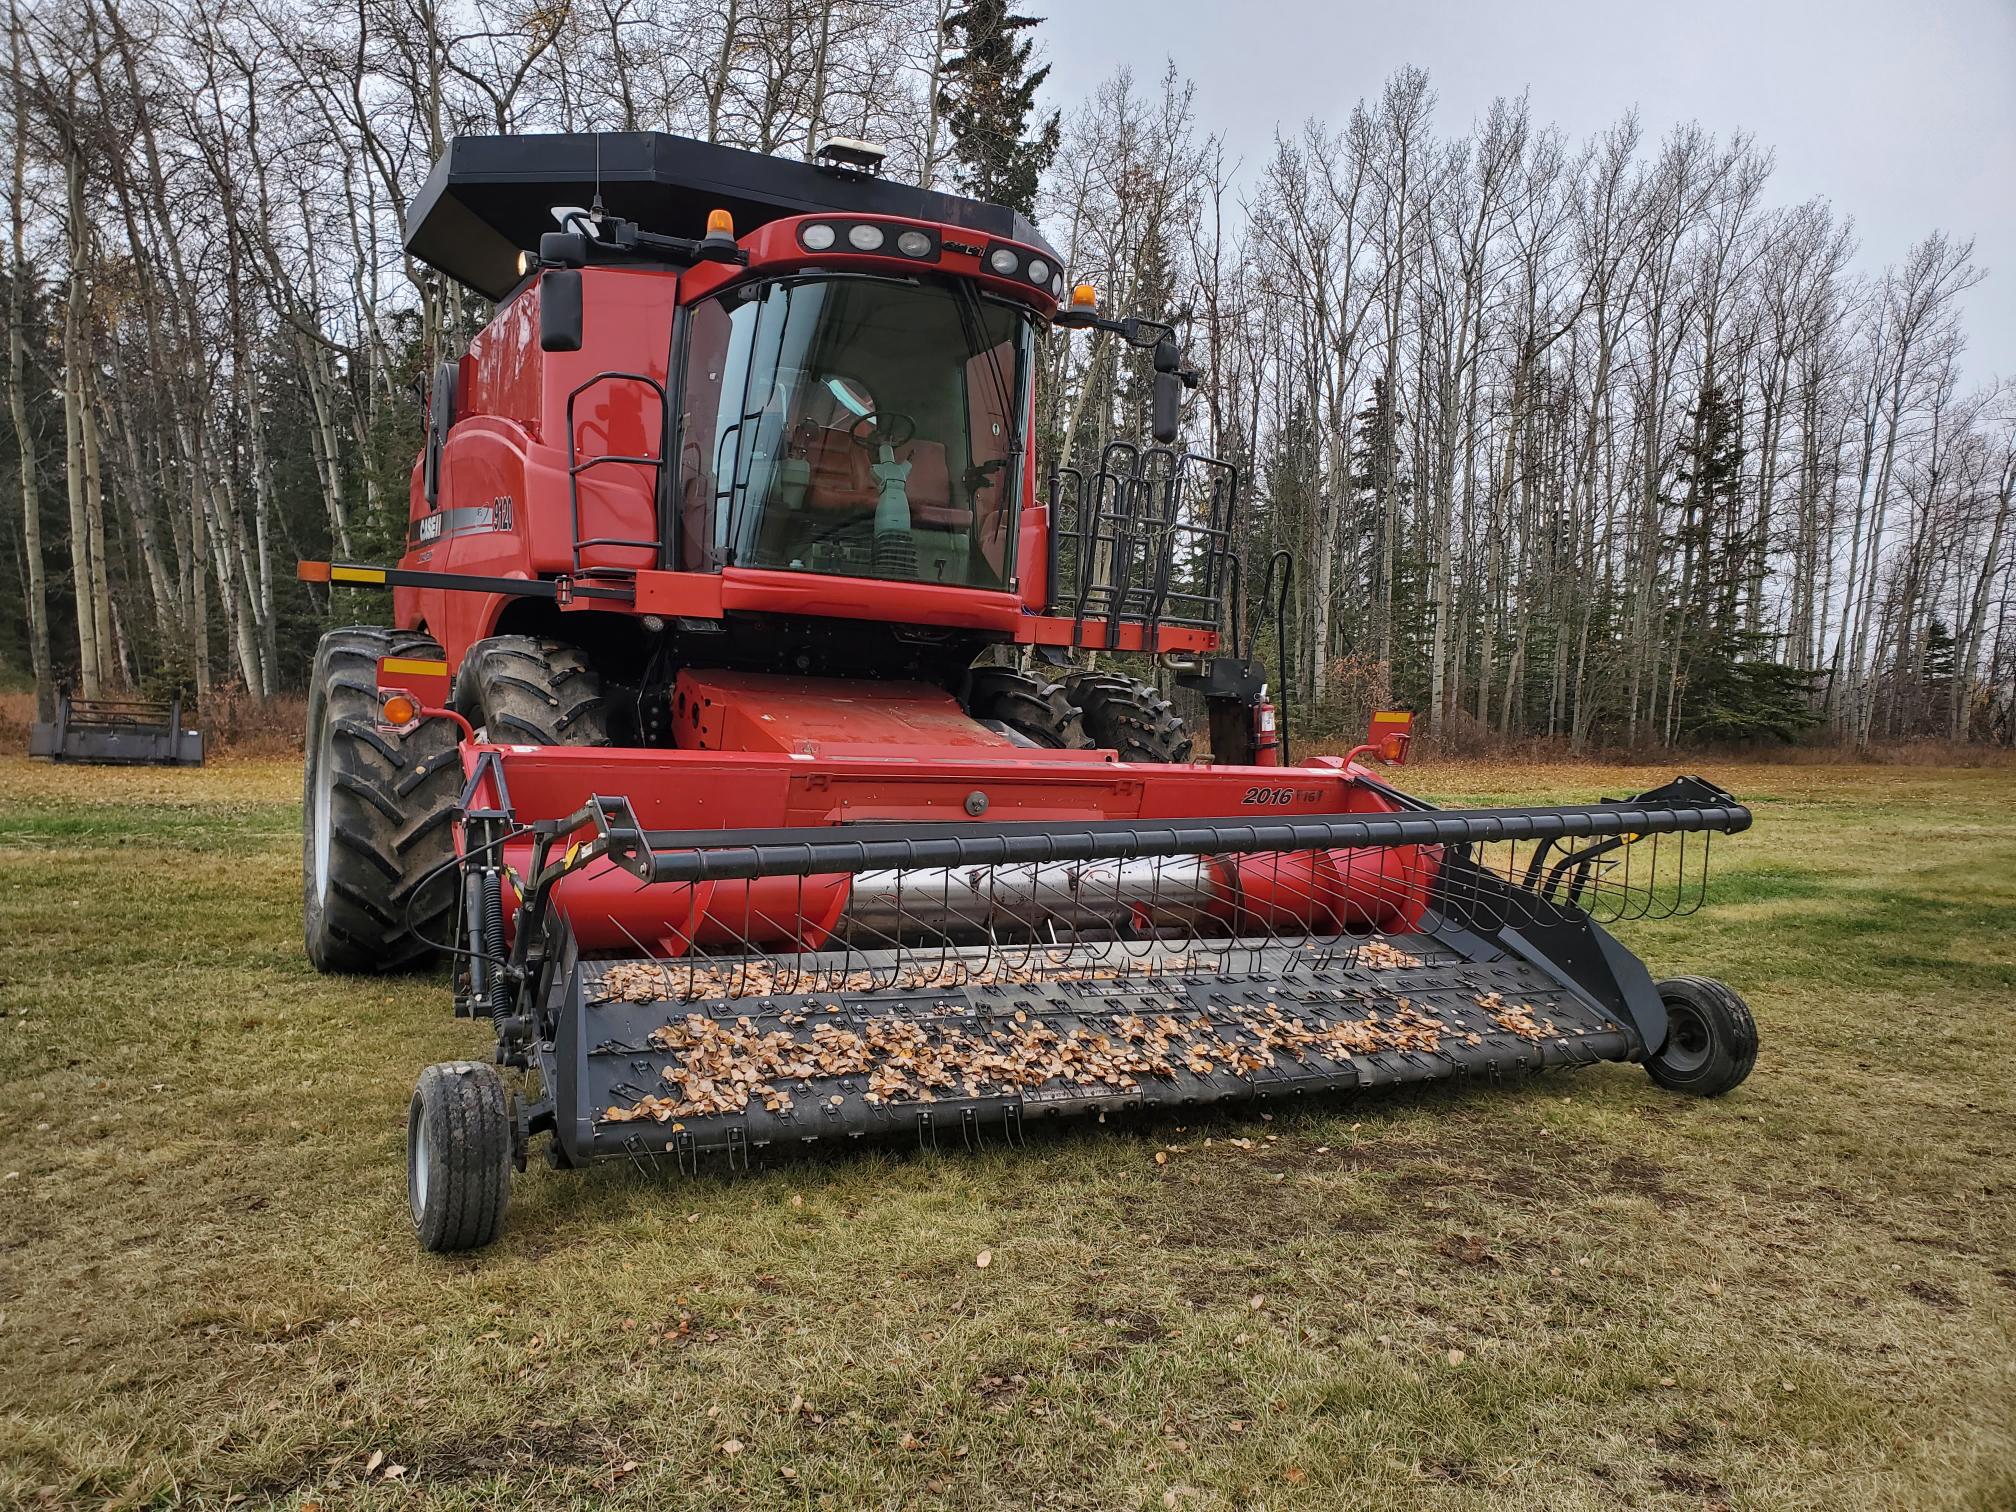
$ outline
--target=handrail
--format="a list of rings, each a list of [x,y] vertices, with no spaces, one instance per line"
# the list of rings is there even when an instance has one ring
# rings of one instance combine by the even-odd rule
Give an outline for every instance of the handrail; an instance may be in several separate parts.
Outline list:
[[[574,575],[603,570],[584,567],[583,548],[607,546],[654,550],[663,555],[663,536],[644,539],[613,537],[584,538],[581,534],[578,482],[580,475],[597,466],[614,463],[653,467],[653,517],[662,516],[666,467],[671,430],[669,395],[665,384],[647,374],[620,370],[603,370],[569,391],[564,409],[567,433],[570,516]],[[605,452],[577,462],[575,406],[580,395],[604,382],[631,381],[647,384],[657,396],[661,422],[659,453],[655,456],[632,456]]]

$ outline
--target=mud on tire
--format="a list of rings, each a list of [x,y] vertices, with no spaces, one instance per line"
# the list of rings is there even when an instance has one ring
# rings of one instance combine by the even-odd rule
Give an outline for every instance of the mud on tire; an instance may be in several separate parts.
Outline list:
[[[448,721],[426,720],[404,735],[379,728],[375,665],[382,656],[440,659],[441,647],[426,633],[373,627],[330,630],[319,643],[310,680],[304,775],[304,941],[311,964],[323,972],[384,972],[423,966],[436,954],[430,942],[448,937],[454,897],[452,813],[462,782],[455,727]]]
[[[970,671],[965,705],[968,713],[977,720],[998,722],[1042,747],[1056,749],[1085,749],[1091,747],[1079,710],[1060,684],[1044,682],[1009,667],[981,666]]]
[[[1066,675],[1066,694],[1081,711],[1085,730],[1093,747],[1117,750],[1123,762],[1181,764],[1190,761],[1194,745],[1189,731],[1169,701],[1152,686],[1119,673],[1078,671]]]
[[[455,700],[458,711],[493,743],[536,745],[603,746],[611,744],[601,679],[581,651],[564,643],[532,636],[504,635],[482,640],[470,648],[458,672]]]

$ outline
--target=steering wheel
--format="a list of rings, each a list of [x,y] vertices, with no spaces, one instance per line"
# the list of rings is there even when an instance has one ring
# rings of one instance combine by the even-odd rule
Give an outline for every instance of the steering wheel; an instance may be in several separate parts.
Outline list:
[[[882,446],[897,447],[908,443],[916,433],[916,422],[908,415],[892,413],[886,415],[872,412],[856,419],[848,428],[848,434],[855,444],[872,453]]]

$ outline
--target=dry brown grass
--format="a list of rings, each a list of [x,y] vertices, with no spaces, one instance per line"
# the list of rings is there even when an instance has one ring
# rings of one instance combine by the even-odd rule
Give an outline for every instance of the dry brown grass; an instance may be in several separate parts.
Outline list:
[[[298,943],[298,765],[244,762],[185,772],[55,770],[0,758],[0,1202],[0,1505],[960,1508],[2001,1508],[2016,1504],[2016,1118],[2008,1007],[2016,987],[2016,786],[2005,771],[1755,765],[1710,769],[1758,808],[1705,915],[1630,930],[1654,966],[1727,976],[1751,998],[1766,1042],[1756,1075],[1726,1100],[1683,1101],[1622,1066],[1496,1092],[1446,1090],[1256,1114],[1078,1128],[1015,1154],[837,1157],[735,1180],[655,1181],[623,1167],[517,1177],[506,1235],[484,1255],[443,1261],[416,1252],[402,1209],[404,1104],[423,1063],[483,1052],[484,1032],[448,1016],[442,979],[326,980],[307,970]],[[1671,770],[1503,762],[1418,767],[1402,779],[1441,801],[1569,800],[1627,791]]]

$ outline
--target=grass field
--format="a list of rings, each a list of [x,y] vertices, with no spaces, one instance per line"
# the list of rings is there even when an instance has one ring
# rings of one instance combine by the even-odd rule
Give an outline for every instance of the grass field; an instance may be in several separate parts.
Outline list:
[[[504,1238],[477,1258],[418,1253],[403,1210],[404,1109],[423,1063],[488,1051],[485,1034],[448,1016],[445,979],[332,980],[310,973],[298,940],[298,767],[225,763],[192,773],[58,770],[0,763],[0,1504],[491,1506],[1114,1508],[2016,1507],[2016,1022],[2016,771],[1748,766],[1711,772],[1756,806],[1756,829],[1727,845],[1706,913],[1621,931],[1657,970],[1723,975],[1750,998],[1765,1041],[1752,1081],[1713,1103],[1663,1094],[1635,1067],[1608,1066],[1498,1094],[1439,1090],[1251,1118],[1081,1127],[1015,1155],[849,1158],[682,1186],[618,1168],[519,1177]],[[1667,771],[1495,764],[1420,768],[1408,784],[1441,801],[1582,800],[1662,780]]]

